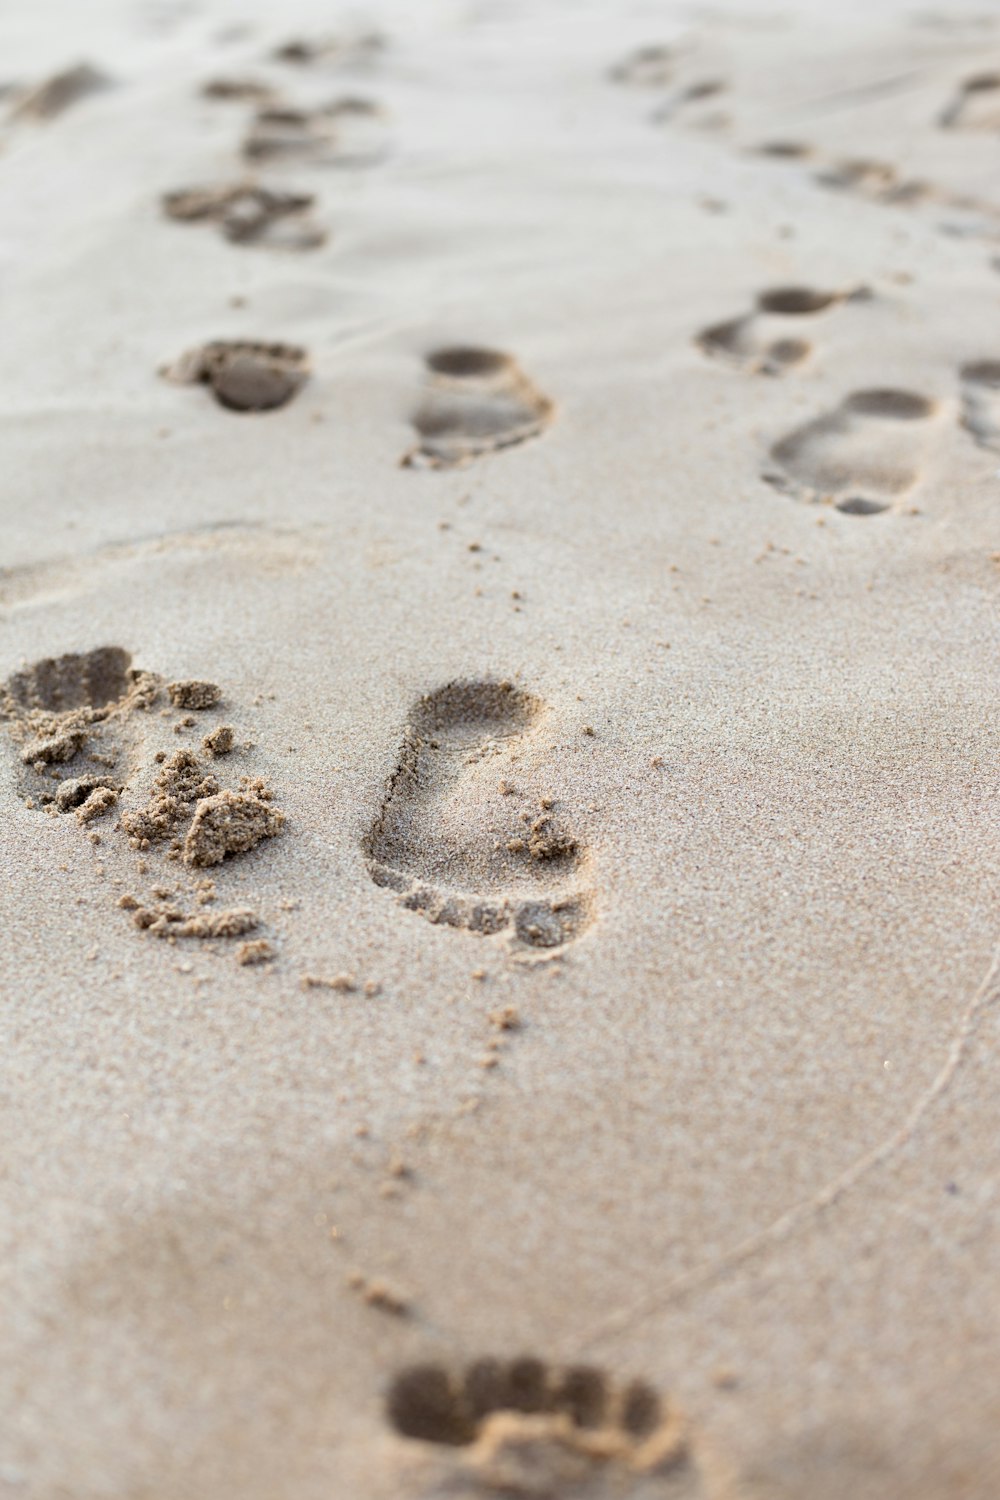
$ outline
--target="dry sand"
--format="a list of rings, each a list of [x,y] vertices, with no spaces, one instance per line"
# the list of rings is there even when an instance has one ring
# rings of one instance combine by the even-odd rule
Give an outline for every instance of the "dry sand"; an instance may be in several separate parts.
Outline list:
[[[392,4],[49,0],[4,15],[0,203],[3,310],[2,814],[0,1497],[14,1500],[373,1500],[486,1495],[707,1500],[992,1500],[1000,1493],[1000,986],[996,954],[1000,376],[1000,8],[995,5],[657,4],[633,0]]]

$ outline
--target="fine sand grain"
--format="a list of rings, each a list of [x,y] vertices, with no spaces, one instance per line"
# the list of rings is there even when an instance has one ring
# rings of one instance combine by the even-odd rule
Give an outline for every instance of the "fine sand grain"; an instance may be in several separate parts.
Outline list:
[[[295,1],[46,0],[0,17],[0,258],[4,291],[4,550],[0,565],[0,1500],[625,1500],[995,1500],[1000,1491],[1000,965],[997,710],[1000,682],[1000,10],[888,0],[691,5],[639,0]]]

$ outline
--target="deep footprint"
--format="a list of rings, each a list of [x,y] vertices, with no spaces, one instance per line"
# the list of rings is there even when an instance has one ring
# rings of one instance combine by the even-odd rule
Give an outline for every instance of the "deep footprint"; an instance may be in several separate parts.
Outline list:
[[[993,451],[1000,451],[1000,361],[984,360],[966,364],[961,370],[962,396],[962,424],[973,436],[980,446]]]
[[[812,344],[801,336],[801,320],[831,309],[853,294],[820,290],[803,286],[781,286],[759,293],[754,311],[741,317],[710,326],[697,335],[695,342],[706,354],[726,360],[753,374],[780,375],[804,361],[812,353]]]
[[[284,406],[295,396],[308,377],[309,367],[307,352],[298,346],[247,341],[213,341],[181,356],[177,361],[161,370],[161,375],[175,384],[208,384],[219,404],[230,410],[242,412],[268,411]]]
[[[921,477],[928,421],[936,412],[936,404],[924,396],[903,390],[883,388],[853,392],[833,411],[799,427],[772,446],[770,457],[779,467],[763,474],[767,482],[807,503],[832,504],[845,515],[870,516],[887,510],[909,492]]]
[[[500,351],[470,346],[440,348],[425,357],[431,386],[411,419],[421,441],[403,457],[404,466],[445,468],[464,464],[481,455],[521,443],[541,434],[553,419],[555,404],[530,381],[513,357]]]
[[[308,214],[316,202],[313,194],[285,192],[266,188],[250,182],[239,182],[228,186],[181,189],[165,194],[162,199],[163,210],[167,217],[179,222],[209,224],[217,227],[225,239],[234,244],[260,245],[281,249],[305,250],[321,246],[326,240],[326,232],[310,221]]]
[[[402,1437],[436,1450],[460,1491],[527,1497],[600,1497],[613,1494],[688,1497],[702,1494],[697,1464],[682,1417],[668,1407],[653,1388],[641,1380],[618,1386],[600,1369],[588,1366],[557,1367],[531,1356],[510,1360],[480,1359],[456,1370],[437,1363],[410,1366],[394,1378],[387,1397],[387,1415],[392,1428]],[[433,1494],[442,1480],[452,1493],[448,1479],[439,1473],[430,1475]]]
[[[544,772],[536,737],[546,712],[540,700],[506,682],[454,682],[417,701],[405,730],[398,766],[390,780],[382,809],[364,845],[374,883],[397,892],[402,905],[432,922],[488,935],[503,934],[526,948],[555,949],[578,935],[590,920],[591,898],[583,886],[590,858],[539,783]]]

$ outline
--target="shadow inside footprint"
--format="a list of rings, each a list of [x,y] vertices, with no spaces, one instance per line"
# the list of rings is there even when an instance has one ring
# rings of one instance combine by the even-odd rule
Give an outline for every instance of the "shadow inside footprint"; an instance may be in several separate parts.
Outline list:
[[[397,892],[402,905],[432,922],[490,935],[505,933],[527,948],[556,948],[577,935],[589,921],[591,898],[581,885],[589,858],[549,796],[527,793],[545,772],[534,735],[546,711],[538,699],[506,682],[454,682],[419,700],[405,729],[398,765],[389,782],[381,811],[364,845],[374,883]]]
[[[1000,452],[1000,361],[984,360],[966,364],[961,370],[962,408],[962,423],[981,447]]]
[[[297,346],[249,341],[213,341],[186,353],[160,372],[166,379],[179,384],[207,384],[221,406],[234,411],[253,412],[272,410],[286,405],[297,393],[309,376],[307,351]]]
[[[531,1355],[508,1360],[483,1358],[456,1370],[442,1364],[417,1364],[402,1370],[391,1383],[386,1402],[389,1424],[401,1437],[438,1448],[461,1489],[534,1497],[620,1494],[625,1484],[629,1494],[660,1495],[692,1496],[700,1493],[697,1464],[683,1419],[665,1405],[657,1390],[641,1380],[618,1386],[603,1370],[589,1366],[556,1367]],[[656,1480],[674,1481],[662,1492]],[[653,1481],[652,1489],[642,1485],[643,1476]]]
[[[805,360],[813,349],[811,343],[800,335],[801,319],[830,309],[850,297],[860,294],[825,291],[803,286],[781,286],[758,293],[754,311],[741,317],[710,326],[696,336],[695,342],[708,355],[723,358],[754,374],[779,375]]]
[[[927,423],[937,409],[934,402],[919,394],[890,388],[875,388],[852,393],[833,411],[794,430],[772,447],[770,456],[780,468],[763,474],[768,483],[808,503],[833,503],[844,515],[869,516],[886,511],[920,479]]]
[[[460,465],[483,454],[518,444],[539,435],[553,418],[555,404],[530,381],[513,357],[500,351],[470,346],[440,348],[425,357],[431,386],[411,420],[421,441],[403,457],[403,466],[444,468]]]

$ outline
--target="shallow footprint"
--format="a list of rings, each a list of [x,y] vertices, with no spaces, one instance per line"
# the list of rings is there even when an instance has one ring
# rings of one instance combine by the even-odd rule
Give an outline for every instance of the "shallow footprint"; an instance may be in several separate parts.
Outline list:
[[[497,350],[468,346],[440,348],[425,357],[431,386],[411,419],[421,441],[403,457],[403,466],[445,468],[463,464],[480,455],[518,444],[539,435],[553,419],[555,404],[535,386],[512,356]]]
[[[555,1494],[568,1500],[626,1494],[632,1497],[693,1497],[703,1495],[698,1463],[684,1420],[644,1381],[618,1386],[600,1369],[588,1366],[557,1367],[531,1355],[509,1360],[482,1358],[456,1370],[442,1364],[413,1365],[398,1373],[388,1392],[387,1417],[398,1435],[423,1446],[427,1461],[423,1495],[488,1493],[549,1500]]]
[[[244,158],[257,162],[266,161],[273,164],[300,163],[311,165],[356,166],[369,165],[382,159],[388,147],[384,112],[378,104],[364,97],[346,96],[314,109],[306,110],[268,103],[257,110],[242,146]]]
[[[833,503],[842,513],[866,517],[885,511],[909,491],[920,479],[927,420],[936,412],[936,403],[921,395],[888,387],[853,392],[833,411],[799,427],[772,446],[770,456],[780,468],[763,474],[766,481],[808,503]]]
[[[826,311],[852,296],[861,294],[824,291],[802,286],[781,286],[759,293],[754,311],[741,317],[710,326],[697,335],[695,341],[706,354],[725,359],[754,374],[779,375],[803,362],[812,351],[812,344],[801,336],[802,319]]]
[[[226,186],[182,189],[166,193],[161,200],[165,215],[177,222],[211,224],[218,227],[224,238],[235,244],[262,244],[272,248],[302,250],[320,247],[326,240],[326,232],[310,221],[308,215],[315,203],[314,194],[288,192],[266,188],[251,182],[238,182]]]
[[[288,404],[308,378],[309,366],[307,352],[298,346],[247,341],[213,341],[186,353],[160,372],[165,378],[177,384],[208,384],[220,405],[230,410],[248,412],[272,410]]]
[[[961,369],[962,395],[962,424],[973,436],[981,447],[1000,452],[1000,361],[984,360],[967,364]]]
[[[405,730],[398,765],[390,780],[380,813],[364,845],[374,883],[397,892],[402,905],[433,922],[490,935],[504,933],[526,948],[554,949],[576,936],[589,922],[591,898],[582,886],[589,858],[550,797],[527,791],[545,773],[534,740],[546,713],[542,701],[506,682],[454,682],[417,701]]]
[[[671,46],[663,44],[649,44],[637,48],[610,69],[609,76],[614,82],[635,87],[661,88],[673,81],[677,53]]]
[[[940,127],[948,129],[986,130],[1000,131],[1000,73],[993,72],[973,75],[961,83],[955,96],[942,113],[939,119]]]

